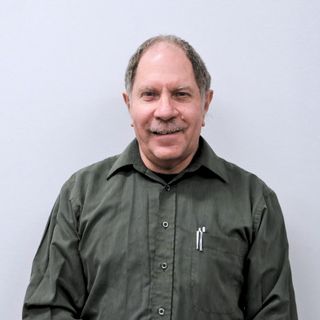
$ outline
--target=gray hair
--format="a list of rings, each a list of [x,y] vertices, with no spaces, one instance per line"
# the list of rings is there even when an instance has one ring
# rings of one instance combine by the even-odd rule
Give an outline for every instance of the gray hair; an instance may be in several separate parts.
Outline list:
[[[166,42],[174,44],[183,50],[192,65],[195,78],[197,84],[199,88],[200,92],[202,96],[210,89],[211,77],[201,57],[190,44],[186,41],[176,36],[172,35],[160,35],[148,39],[140,45],[136,51],[132,56],[129,61],[126,71],[125,76],[125,87],[128,93],[131,93],[136,74],[136,71],[141,58],[148,48],[157,43],[162,42]]]

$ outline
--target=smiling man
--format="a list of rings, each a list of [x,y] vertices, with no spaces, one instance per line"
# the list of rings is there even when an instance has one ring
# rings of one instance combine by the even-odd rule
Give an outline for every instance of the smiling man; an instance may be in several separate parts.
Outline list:
[[[186,41],[174,36],[158,36],[145,41],[130,59],[125,78],[126,90],[123,96],[131,116],[136,138],[123,153],[92,165],[77,172],[65,183],[54,206],[43,238],[34,260],[31,279],[26,295],[23,310],[23,319],[142,320],[161,319],[184,320],[296,320],[297,316],[288,255],[288,245],[282,213],[274,192],[257,177],[218,157],[200,135],[213,94],[210,88],[210,76],[200,56]]]
[[[145,166],[151,170],[162,173],[179,173],[189,165],[198,148],[200,132],[203,125],[205,116],[212,98],[213,92],[208,87],[210,77],[206,74],[207,86],[200,91],[194,75],[192,64],[182,48],[171,42],[163,41],[153,44],[143,55],[136,70],[134,82],[131,88],[127,88],[124,98],[132,118],[136,136],[138,141],[140,154]]]

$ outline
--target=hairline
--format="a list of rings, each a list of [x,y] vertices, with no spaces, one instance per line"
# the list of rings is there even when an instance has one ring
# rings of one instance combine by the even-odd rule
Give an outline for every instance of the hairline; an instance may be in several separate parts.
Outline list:
[[[193,73],[197,86],[199,89],[201,97],[204,98],[206,93],[210,88],[211,78],[209,73],[201,57],[191,45],[186,41],[176,36],[172,35],[160,35],[148,39],[140,45],[136,51],[132,56],[129,61],[126,71],[125,78],[125,86],[126,90],[129,95],[132,93],[132,89],[134,84],[137,70],[142,57],[147,51],[155,45],[159,43],[168,43],[173,45],[182,50],[187,58],[191,64]]]

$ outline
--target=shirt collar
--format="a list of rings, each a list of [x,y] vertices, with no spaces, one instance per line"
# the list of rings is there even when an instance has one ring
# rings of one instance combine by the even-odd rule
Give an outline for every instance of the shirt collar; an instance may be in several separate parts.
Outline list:
[[[223,160],[217,156],[209,145],[204,138],[200,137],[199,144],[199,148],[193,160],[185,172],[194,172],[203,168],[207,169],[210,172],[222,179],[223,181],[228,182],[228,176],[224,160]],[[139,150],[138,143],[135,138],[127,147],[124,152],[119,155],[117,159],[112,166],[107,176],[107,180],[116,173],[121,170],[125,170],[127,168],[134,167],[138,171],[145,174],[148,170],[143,163],[140,156]]]
[[[224,182],[228,182],[228,175],[226,167],[225,161],[217,156],[210,146],[203,137],[200,136],[199,147],[197,152],[193,160],[190,165],[186,170],[189,172],[193,172],[199,170],[203,168],[222,179]]]
[[[138,143],[136,139],[135,138],[119,156],[118,156],[116,161],[115,161],[107,175],[107,179],[108,179],[116,173],[121,170],[125,170],[127,168],[133,167],[138,171],[145,173],[147,169],[143,163],[140,156],[139,150]]]

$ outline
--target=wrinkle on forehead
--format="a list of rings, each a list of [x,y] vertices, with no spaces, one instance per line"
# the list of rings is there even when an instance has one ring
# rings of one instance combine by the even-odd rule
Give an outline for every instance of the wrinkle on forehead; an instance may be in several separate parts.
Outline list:
[[[139,86],[156,86],[165,78],[171,82],[166,84],[171,87],[188,87],[197,85],[194,74],[192,65],[190,61],[183,50],[174,44],[166,42],[161,42],[155,44],[144,53],[140,60],[135,77],[134,86],[139,82]]]

